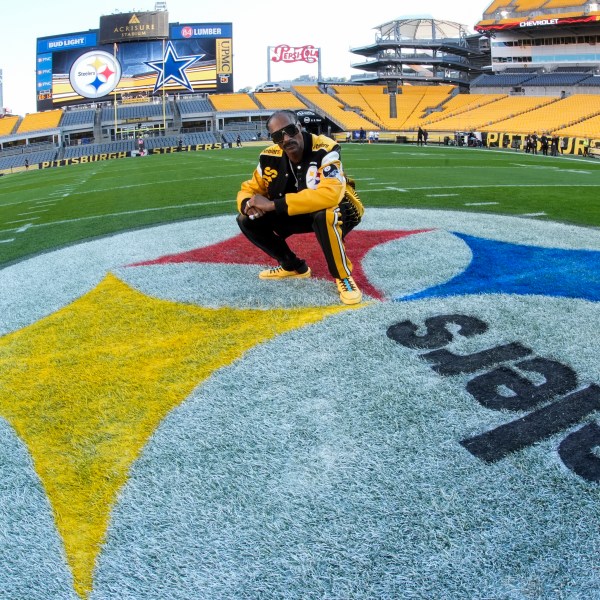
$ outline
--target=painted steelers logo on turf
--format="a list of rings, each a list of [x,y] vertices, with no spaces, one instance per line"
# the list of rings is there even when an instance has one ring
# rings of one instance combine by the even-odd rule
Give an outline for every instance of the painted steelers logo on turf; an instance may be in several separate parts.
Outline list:
[[[255,275],[267,262],[238,232],[229,218],[204,219],[118,235],[36,257],[0,271],[0,306],[5,317],[0,345],[1,386],[0,413],[8,427],[0,431],[10,441],[12,433],[23,443],[50,507],[36,501],[37,524],[47,535],[37,535],[41,564],[60,572],[61,556],[47,532],[52,522],[70,568],[63,570],[63,584],[83,597],[139,584],[138,597],[152,597],[151,589],[184,564],[188,544],[205,557],[194,578],[177,582],[178,599],[206,593],[191,581],[209,582],[201,574],[240,559],[229,554],[244,537],[225,547],[211,540],[211,531],[226,531],[229,496],[212,497],[223,482],[244,508],[252,498],[268,514],[269,491],[280,476],[286,481],[285,498],[309,498],[314,476],[300,471],[309,465],[318,466],[319,477],[344,477],[367,486],[362,460],[386,466],[385,447],[397,443],[394,469],[384,472],[390,482],[414,468],[412,453],[396,437],[395,422],[407,435],[414,423],[421,432],[420,460],[436,460],[440,470],[453,468],[435,453],[443,446],[464,472],[483,478],[490,468],[506,480],[513,476],[515,455],[539,472],[560,464],[553,477],[568,489],[571,476],[581,485],[594,473],[594,413],[600,379],[596,342],[586,334],[599,328],[600,234],[592,230],[499,217],[427,211],[371,210],[362,225],[347,238],[357,280],[371,301],[353,309],[341,305],[313,236],[295,236],[299,251],[308,259],[316,276],[308,281],[262,282]],[[167,551],[156,566],[153,551],[137,537],[150,529]],[[278,447],[283,438],[291,454],[278,458],[253,451],[258,443]],[[367,430],[372,456],[365,456],[361,428],[345,427],[355,421],[363,426],[372,420],[379,429]],[[321,452],[307,458],[303,435],[311,435]],[[9,570],[19,574],[31,560],[14,555]],[[282,388],[281,377],[292,370],[307,375]],[[421,494],[440,493],[434,472]],[[339,503],[333,485],[330,500],[344,511],[350,497]],[[219,455],[227,462],[208,468]],[[509,446],[514,438],[531,442]],[[134,561],[121,560],[137,551]],[[518,393],[506,393],[509,382]],[[335,433],[336,445],[325,442]]]

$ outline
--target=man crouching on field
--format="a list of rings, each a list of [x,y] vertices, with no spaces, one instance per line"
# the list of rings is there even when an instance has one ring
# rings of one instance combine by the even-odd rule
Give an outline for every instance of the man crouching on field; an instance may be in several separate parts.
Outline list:
[[[279,263],[277,267],[261,271],[258,278],[275,281],[291,278],[307,278],[311,276],[310,267],[289,248],[286,239],[293,234],[314,232],[325,257],[330,274],[335,280],[341,301],[346,304],[358,304],[362,299],[362,294],[352,277],[352,264],[346,254],[344,238],[361,220],[364,209],[354,189],[354,183],[344,175],[340,154],[340,146],[333,140],[323,135],[319,136],[302,131],[294,112],[284,110],[273,113],[267,122],[267,128],[274,144],[260,154],[259,163],[251,179],[243,183],[237,197],[238,214],[237,221],[242,232],[255,245]]]

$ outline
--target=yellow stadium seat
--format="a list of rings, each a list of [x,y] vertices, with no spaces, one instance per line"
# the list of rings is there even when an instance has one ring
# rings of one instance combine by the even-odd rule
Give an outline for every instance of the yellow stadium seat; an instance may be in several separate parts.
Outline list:
[[[254,96],[263,108],[271,110],[279,110],[283,109],[296,110],[307,109],[306,105],[291,92],[270,92],[268,93],[255,93]]]
[[[19,119],[19,116],[5,116],[0,119],[0,136],[4,136],[9,135],[13,132],[13,130]]]
[[[500,131],[525,134],[534,131],[544,131],[549,132],[558,130],[577,123],[600,113],[600,95],[575,94],[564,99],[550,98],[551,102],[534,110],[506,119],[491,126],[481,128],[482,131]]]
[[[248,94],[242,93],[235,93],[233,94],[213,94],[208,96],[208,99],[217,111],[228,112],[251,110],[259,110],[258,106]]]
[[[58,128],[63,113],[61,109],[42,112],[27,114],[23,119],[18,128],[17,133],[21,133],[53,129]]]

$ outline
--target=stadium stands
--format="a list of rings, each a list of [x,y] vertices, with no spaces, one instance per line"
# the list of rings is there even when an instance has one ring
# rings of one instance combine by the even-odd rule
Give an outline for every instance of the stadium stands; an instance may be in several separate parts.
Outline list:
[[[63,158],[72,158],[99,154],[131,151],[135,149],[135,140],[127,140],[125,141],[97,144],[90,144],[78,146],[73,146],[65,148]]]
[[[45,142],[39,143],[35,143],[23,144],[24,143],[4,147],[0,152],[0,156],[5,157],[10,155],[23,154],[30,154],[36,152],[42,152],[51,150],[55,152],[56,148],[52,142]]]
[[[306,103],[310,107],[316,109],[317,112],[327,115],[334,120],[340,123],[343,128],[347,130],[380,130],[379,125],[368,120],[353,110],[345,110],[344,105],[339,101],[327,94],[322,93],[317,86],[294,86],[294,89]]]
[[[381,129],[410,129],[417,128],[428,110],[437,108],[449,98],[449,94],[455,90],[454,86],[449,85],[427,86],[400,86],[399,92],[396,96],[396,118],[390,118],[390,97],[387,93],[387,86],[374,85],[368,86],[334,85],[332,88],[336,97],[349,108],[356,109],[366,118]]]
[[[309,85],[294,85],[293,88],[297,93],[301,95],[312,94],[320,93],[320,90],[317,84],[311,84]]]
[[[332,86],[335,96],[341,100],[346,106],[353,108],[358,108],[362,114],[372,122],[377,123],[381,126],[383,125],[379,116],[371,107],[370,100],[377,95],[383,95],[383,86],[354,86],[350,85],[346,86],[338,85],[340,86]]]
[[[530,69],[510,68],[498,74],[480,76],[475,89],[486,88],[485,79],[502,80],[507,88],[536,82],[545,95],[525,95],[510,93],[457,93],[458,88],[451,85],[401,85],[395,97],[397,117],[390,118],[390,96],[386,85],[331,84],[322,88],[317,85],[296,85],[288,92],[249,94],[221,94],[200,98],[174,98],[166,105],[171,120],[165,132],[146,127],[139,132],[135,124],[162,117],[163,104],[159,103],[137,103],[117,106],[117,115],[120,121],[129,120],[122,134],[132,136],[125,141],[109,142],[107,133],[114,120],[114,105],[106,104],[100,113],[107,129],[94,128],[99,109],[87,108],[51,111],[26,116],[19,128],[20,117],[8,116],[0,120],[0,170],[22,169],[27,159],[32,167],[36,162],[138,150],[137,136],[142,135],[148,151],[163,147],[206,145],[225,143],[235,146],[238,135],[243,143],[260,140],[268,143],[265,120],[272,111],[284,108],[294,110],[313,109],[328,121],[322,127],[332,127],[335,133],[342,131],[390,132],[382,140],[412,139],[417,127],[424,127],[433,135],[431,140],[441,142],[447,134],[459,131],[500,132],[519,134],[538,132],[558,132],[559,136],[600,137],[600,93],[573,93],[585,85],[600,87],[600,76],[589,67],[563,65],[546,74]],[[102,139],[103,143],[81,144],[64,147],[60,136],[62,132],[66,141]],[[552,92],[552,88],[568,90],[566,97]],[[52,135],[38,135],[51,127]],[[20,130],[33,127],[29,133]],[[178,113],[183,117],[176,123]]]
[[[579,86],[600,87],[600,76],[593,75],[595,76],[590,76],[586,79],[583,80],[578,83]]]
[[[362,65],[352,65],[366,72],[355,81],[335,83],[329,81],[284,83],[282,91],[270,93],[169,93],[160,98],[147,93],[118,95],[62,109],[0,119],[0,159],[18,165],[25,153],[37,159],[44,152],[54,152],[57,158],[138,150],[138,138],[143,137],[147,149],[183,145],[235,143],[239,135],[242,141],[269,141],[264,122],[274,110],[314,110],[323,119],[319,125],[307,122],[307,127],[327,131],[339,139],[359,130],[382,133],[381,141],[412,141],[418,126],[428,129],[431,141],[441,142],[450,133],[471,131],[519,134],[546,131],[560,131],[562,135],[597,136],[600,111],[599,24],[598,0],[489,0],[474,35],[459,27],[456,39],[449,34],[437,35],[437,27],[460,24],[420,18],[391,21],[379,26],[375,44],[351,50],[369,59]],[[562,20],[570,15],[583,18]]]
[[[232,94],[211,94],[208,98],[213,107],[213,109],[222,112],[241,112],[246,111],[259,110],[259,107],[249,95],[244,93],[236,93]]]
[[[439,112],[433,113],[421,121],[421,126],[427,126],[434,124],[443,120],[491,103],[503,98],[508,97],[504,94],[461,94],[451,97],[441,108],[443,109]]]
[[[477,77],[471,84],[471,88],[488,87],[495,87],[516,86],[521,85],[531,80],[535,77],[535,73],[524,74],[512,73],[500,73],[496,74],[484,74]]]
[[[144,139],[146,149],[150,150],[161,147],[174,147],[178,146],[180,139],[184,145],[185,143],[182,136],[163,136],[154,138],[152,137]]]
[[[424,92],[419,101],[411,112],[406,117],[403,127],[405,129],[414,129],[419,127],[426,116],[428,111],[441,107],[442,104],[449,99],[450,95],[456,88],[449,85],[439,85],[437,86],[412,86],[414,87],[402,86],[408,91],[417,90],[420,88]]]
[[[119,105],[117,108],[117,121],[153,118],[162,118],[163,114],[167,117],[172,118],[173,114],[172,109],[169,103],[165,104],[164,109],[162,103],[153,103],[149,104]],[[114,107],[104,106],[101,115],[102,123],[109,123],[115,120],[115,115]]]
[[[495,101],[434,123],[436,129],[455,131],[479,131],[494,130],[498,123],[512,117],[516,114],[530,113],[536,108],[555,101],[554,97],[510,97],[506,96]],[[531,129],[531,117],[524,117],[529,119],[529,126]]]
[[[93,109],[85,109],[81,110],[69,110],[64,112],[62,119],[60,123],[61,127],[71,127],[75,126],[88,127],[93,127],[96,111]]]
[[[178,107],[182,116],[192,115],[193,114],[212,113],[214,109],[210,102],[205,99],[183,99],[178,102]]]
[[[178,147],[180,139],[183,146],[209,144],[214,144],[221,141],[211,132],[197,132],[187,134],[166,136],[148,137],[144,138],[144,142],[146,150],[151,150],[163,147]],[[67,159],[72,158],[91,155],[124,152],[129,152],[137,150],[137,144],[135,140],[123,140],[125,141],[96,144],[90,144],[65,148],[63,158]]]
[[[559,129],[555,130],[555,133],[560,136],[588,138],[596,138],[600,139],[600,115],[597,115],[582,122]]]
[[[49,130],[58,128],[63,112],[62,110],[53,110],[45,112],[31,113],[26,115],[21,122],[17,130],[17,133],[23,133],[37,131]]]
[[[257,140],[257,131],[242,131],[244,130],[238,132],[230,131],[223,132],[222,136],[224,141],[225,142],[234,145],[236,144],[237,137],[239,133],[242,142],[248,142]],[[269,139],[266,134],[261,138],[265,141]]]
[[[55,159],[57,153],[55,149],[38,152],[34,152],[0,157],[0,171],[24,167],[27,161],[30,166],[43,162],[51,161]]]
[[[254,97],[258,102],[262,108],[273,111],[282,109],[297,110],[306,109],[307,107],[300,99],[290,92],[273,92],[269,93],[254,93]]]
[[[546,105],[526,113],[518,115],[495,124],[493,128],[487,127],[481,127],[482,131],[500,130],[515,133],[530,133],[534,131],[545,131],[552,132],[600,114],[600,97],[587,95],[575,94],[564,99],[550,98],[551,102]]]
[[[574,86],[583,80],[589,77],[587,74],[577,73],[549,73],[538,75],[526,81],[526,86]]]
[[[0,136],[6,136],[11,134],[15,128],[19,121],[20,117],[16,116],[4,116],[0,121]]]
[[[182,136],[183,142],[186,145],[190,145],[213,144],[221,142],[214,133],[210,132],[198,132],[196,133],[192,133],[186,134]]]

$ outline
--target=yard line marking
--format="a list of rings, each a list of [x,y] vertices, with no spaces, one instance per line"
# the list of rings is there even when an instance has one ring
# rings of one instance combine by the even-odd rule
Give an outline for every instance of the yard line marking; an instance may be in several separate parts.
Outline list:
[[[38,213],[43,212],[48,212],[48,209],[37,209],[32,211],[24,213],[20,213],[16,216],[24,216]]]
[[[88,220],[100,219],[104,219],[108,217],[116,217],[124,215],[129,215],[149,212],[162,211],[196,206],[225,204],[230,205],[232,200],[222,200],[224,201],[201,202],[178,205],[175,205],[130,211],[91,216],[65,220],[48,222],[39,224],[30,224],[31,227],[38,228],[64,224]],[[9,230],[0,231],[0,233],[6,233],[10,231],[19,231],[16,229],[7,229]]]
[[[82,191],[75,191],[70,195],[85,195],[91,192],[99,193],[100,192],[110,192],[115,190],[119,190],[140,187],[154,186],[162,184],[178,183],[198,181],[204,181],[208,179],[216,179],[236,177],[247,178],[248,176],[247,172],[243,173],[224,175],[218,175],[206,177],[193,177],[185,179],[180,178],[164,180],[142,182],[142,183],[126,185],[117,185],[113,187],[103,188],[94,188]],[[66,187],[62,189],[70,189]]]
[[[426,194],[426,197],[448,197],[457,196],[460,194],[450,193],[448,194]]]
[[[557,170],[558,168],[559,167],[548,165],[533,165],[518,163],[510,163],[514,166],[524,167],[527,168],[546,169]]]
[[[12,238],[8,239],[0,239],[0,243],[9,243],[15,241],[15,238]]]
[[[17,233],[20,233],[25,231],[31,227],[32,225],[33,227],[33,223],[27,223],[27,224],[17,229],[16,230]]]
[[[542,212],[538,212],[536,213],[525,213],[518,216],[529,217],[544,216],[548,213]]]
[[[584,174],[589,175],[593,172],[583,170],[573,169],[563,169],[559,167],[547,165],[530,165],[518,163],[510,163],[515,166],[524,167],[530,169],[542,169],[551,170],[558,173],[569,173]]]
[[[27,222],[33,220],[41,218],[39,217],[29,217],[31,218],[7,222],[7,224],[14,224]]]
[[[493,202],[486,202],[468,203],[464,203],[465,206],[476,206],[491,205],[495,205],[499,204],[499,202],[495,202],[491,201]]]
[[[387,190],[391,190],[401,192],[407,192],[408,190],[403,188],[393,187],[390,187],[392,186],[384,188]]]
[[[558,188],[562,187],[573,188],[595,188],[600,187],[600,184],[579,184],[575,183],[563,184],[549,184],[543,183],[541,184],[489,184],[467,185],[456,185],[412,187],[405,188],[405,191],[435,190],[460,189],[482,189],[525,188]],[[366,190],[369,192],[382,192],[387,191],[391,188],[383,187],[382,188]]]

